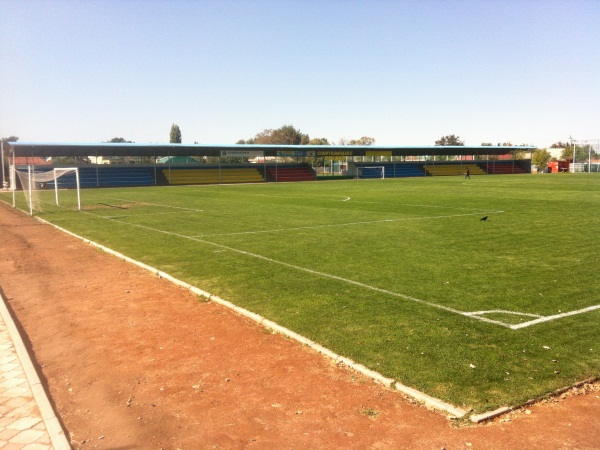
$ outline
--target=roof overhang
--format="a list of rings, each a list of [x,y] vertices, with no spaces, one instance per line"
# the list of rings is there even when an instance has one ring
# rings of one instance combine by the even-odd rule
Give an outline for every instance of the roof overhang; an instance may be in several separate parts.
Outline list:
[[[263,152],[263,156],[276,156],[294,154],[298,156],[390,156],[473,155],[501,155],[516,151],[533,152],[537,147],[527,146],[350,146],[330,145],[326,146],[316,145],[273,145],[233,144],[229,145],[153,143],[53,143],[21,142],[5,142],[5,151],[17,157],[24,157],[107,156],[150,156],[154,157],[175,156],[220,156],[224,154]]]

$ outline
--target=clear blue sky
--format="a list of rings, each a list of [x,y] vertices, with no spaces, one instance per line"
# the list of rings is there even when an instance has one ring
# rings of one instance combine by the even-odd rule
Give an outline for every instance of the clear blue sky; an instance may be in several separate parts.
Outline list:
[[[137,142],[168,142],[172,123],[180,125],[184,143],[231,144],[266,129],[291,124],[312,138],[324,137],[334,142],[366,136],[376,138],[376,145],[431,145],[443,135],[456,134],[469,145],[508,142],[546,147],[561,139],[600,139],[600,0],[395,1],[375,0],[189,0],[80,0],[74,1],[0,0],[0,137],[18,136],[21,141],[98,142],[120,137]]]

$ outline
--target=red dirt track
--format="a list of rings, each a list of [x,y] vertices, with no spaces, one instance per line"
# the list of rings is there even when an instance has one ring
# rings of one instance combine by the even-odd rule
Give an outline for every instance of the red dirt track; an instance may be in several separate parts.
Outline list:
[[[219,305],[201,301],[191,293],[0,203],[0,288],[14,316],[57,413],[74,448],[125,449],[196,449],[200,448],[313,449],[331,448],[387,449],[600,449],[600,391],[598,384],[579,389],[561,399],[543,402],[479,426],[458,426],[443,415],[413,403],[402,394],[376,384],[281,335],[270,334],[256,324]]]

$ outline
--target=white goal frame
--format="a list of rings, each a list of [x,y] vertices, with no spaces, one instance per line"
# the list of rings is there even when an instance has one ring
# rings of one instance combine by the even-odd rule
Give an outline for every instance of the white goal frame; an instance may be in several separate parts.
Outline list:
[[[36,183],[41,183],[54,182],[55,204],[60,207],[59,184],[58,180],[64,175],[74,173],[76,182],[74,188],[76,189],[77,201],[77,210],[81,211],[80,181],[78,168],[74,167],[68,168],[54,168],[50,171],[35,171],[32,166],[27,166],[27,172],[18,170],[13,165],[14,178],[16,183],[17,174],[21,182],[22,188],[26,196],[30,215],[33,215],[34,209],[34,193],[39,190]],[[16,185],[13,191],[13,206],[17,205],[16,204],[15,194],[16,190]]]
[[[385,179],[385,166],[358,166],[357,169],[357,176],[358,178],[362,178],[362,173],[364,169],[380,169],[381,175],[380,179]]]

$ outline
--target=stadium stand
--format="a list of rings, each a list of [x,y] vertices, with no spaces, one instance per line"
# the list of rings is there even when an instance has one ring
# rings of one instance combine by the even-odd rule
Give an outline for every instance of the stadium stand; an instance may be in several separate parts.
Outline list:
[[[479,165],[472,163],[464,164],[457,164],[455,163],[451,164],[438,163],[434,164],[428,165],[425,168],[427,175],[436,176],[449,176],[464,175],[468,167],[471,175],[485,175],[486,173]]]
[[[121,167],[97,166],[95,167],[80,167],[79,171],[80,175],[80,183],[81,187],[105,187],[128,186],[149,186],[155,184],[154,170],[150,167]]]
[[[513,163],[513,161],[490,161],[492,162],[480,163],[480,166],[489,174],[519,174],[528,173],[518,164]]]
[[[384,167],[385,173],[385,178],[410,177],[415,177],[424,176],[425,174],[422,163],[406,162],[379,162],[375,163],[353,163],[358,168],[363,168],[361,178],[379,178],[381,175],[379,170],[374,170],[372,171],[363,169],[366,167]]]
[[[140,186],[148,186],[155,185],[154,169],[152,167],[108,166],[79,166],[80,187],[97,187]],[[35,169],[39,172],[49,171],[53,168],[46,166],[42,168],[38,167]],[[53,186],[53,182],[49,182],[47,186]]]
[[[197,184],[243,183],[264,182],[265,180],[262,174],[255,167],[247,168],[238,167],[232,168],[212,168],[170,168],[160,170],[170,185]]]
[[[268,166],[266,170],[268,175],[267,179],[270,181],[288,182],[295,181],[313,181],[317,179],[314,171],[309,165],[289,166],[277,166]]]

